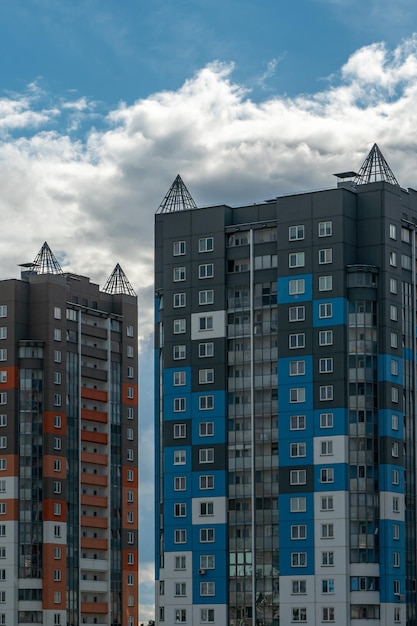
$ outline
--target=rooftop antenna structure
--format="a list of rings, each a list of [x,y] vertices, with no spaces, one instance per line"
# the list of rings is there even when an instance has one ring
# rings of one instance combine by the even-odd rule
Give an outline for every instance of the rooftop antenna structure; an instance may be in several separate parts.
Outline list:
[[[400,186],[390,167],[382,154],[377,144],[375,143],[367,156],[354,180],[353,179],[354,184],[358,185],[381,181],[384,181],[397,186]]]
[[[168,213],[198,208],[196,204],[179,174],[178,174],[164,198],[159,207],[156,213]]]
[[[118,294],[123,294],[127,295],[136,296],[136,294],[131,284],[127,278],[119,263],[118,262],[112,273],[108,279],[102,291],[109,294],[113,295]]]
[[[40,274],[53,274],[62,275],[63,273],[62,268],[50,248],[47,242],[45,241],[42,247],[32,263],[26,263],[21,266],[31,273]]]

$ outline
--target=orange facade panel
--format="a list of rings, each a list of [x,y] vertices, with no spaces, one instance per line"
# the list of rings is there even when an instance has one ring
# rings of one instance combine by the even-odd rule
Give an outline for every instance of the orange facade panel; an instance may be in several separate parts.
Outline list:
[[[81,537],[80,542],[82,548],[87,549],[98,550],[102,550],[106,551],[108,548],[108,540],[106,539],[91,538],[85,537]]]
[[[106,476],[93,474],[85,472],[84,471],[81,475],[81,483],[83,484],[87,484],[101,486],[105,486],[105,488],[108,484],[108,477]]]
[[[129,489],[138,489],[138,467],[130,467],[122,466],[122,487]]]
[[[61,500],[61,515],[56,515],[55,513],[54,506],[57,500],[49,499],[45,499],[43,506],[43,513],[44,521],[62,522],[66,522],[66,510],[67,508]]]
[[[6,521],[16,521],[18,518],[18,499],[6,499],[0,498],[0,523]]]
[[[108,501],[107,497],[91,495],[83,494],[81,494],[81,504],[84,505],[88,505],[97,507],[102,508],[107,508],[108,502]]]
[[[108,392],[100,390],[87,387],[81,387],[81,398],[99,401],[102,402],[108,402]]]
[[[96,422],[107,423],[108,419],[108,414],[105,412],[82,408],[81,411],[81,418],[87,420]]]
[[[3,372],[6,372],[6,379],[4,383],[0,383],[0,391],[12,389],[18,389],[18,368],[13,366],[3,367],[1,368]]]
[[[96,464],[105,466],[109,464],[109,460],[107,455],[82,451],[81,454],[81,461],[83,462]]]
[[[107,445],[108,437],[107,433],[101,433],[89,430],[83,429],[81,431],[81,440],[84,441],[102,444]]]
[[[66,606],[66,569],[65,546],[58,546],[58,544],[52,544],[44,543],[43,548],[44,575],[43,594],[42,592],[43,601],[43,609],[65,610]],[[55,548],[61,548],[61,559],[56,559]],[[56,602],[55,592],[61,592],[61,603]],[[61,580],[56,580],[56,571],[59,571]]]
[[[138,401],[138,388],[137,384],[129,383],[122,383],[122,395],[123,403],[136,406]]]
[[[87,613],[92,614],[96,613],[101,614],[106,614],[108,611],[108,604],[106,603],[90,602],[81,602],[81,613]]]
[[[108,522],[107,518],[101,518],[92,516],[88,516],[84,515],[82,516],[81,517],[81,526],[85,527],[96,528],[100,528],[107,529],[108,527]]]
[[[56,412],[48,411],[44,411],[44,433],[53,433],[57,435],[66,433],[66,414],[61,412],[55,411]],[[62,427],[58,428],[55,425],[55,416],[60,416],[61,426]]]
[[[19,471],[18,468],[18,459],[17,455],[9,455],[1,455],[1,459],[5,459],[5,469],[0,470],[0,479],[11,476],[18,476]]]
[[[43,473],[44,477],[52,477],[58,479],[62,479],[66,477],[66,458],[48,455],[43,456]],[[55,461],[60,459],[61,463],[61,470],[56,472],[55,466],[56,468]]]

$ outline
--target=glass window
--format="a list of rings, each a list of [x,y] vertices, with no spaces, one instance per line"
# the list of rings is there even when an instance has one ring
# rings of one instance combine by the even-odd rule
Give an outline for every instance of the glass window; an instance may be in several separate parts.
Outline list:
[[[303,251],[300,252],[289,253],[289,268],[304,267],[305,265],[305,254]]]
[[[214,291],[215,290],[212,289],[208,290],[203,290],[199,291],[199,305],[212,305],[214,302]]]
[[[306,484],[306,470],[304,469],[298,469],[296,470],[290,470],[290,484],[293,485]]]
[[[321,303],[319,306],[319,318],[322,319],[328,318],[332,318],[332,303]]]
[[[185,281],[186,279],[186,267],[184,266],[180,266],[182,267],[177,267],[173,268],[173,281],[176,282]]]
[[[289,240],[291,241],[304,239],[304,225],[297,225],[295,226],[290,226],[289,229]]]
[[[319,250],[319,264],[327,264],[332,263],[332,248],[326,248],[328,249],[323,249]]]
[[[290,430],[304,430],[306,427],[306,416],[304,415],[293,415],[291,416],[290,417]]]
[[[186,242],[184,241],[177,241],[173,242],[173,256],[176,256],[185,255],[186,251]]]
[[[214,407],[214,396],[210,395],[206,396],[200,396],[199,399],[199,409],[202,410],[212,410]]]
[[[214,342],[206,342],[204,343],[199,343],[199,357],[201,358],[210,357],[214,356]]]
[[[209,252],[213,251],[214,249],[214,238],[212,237],[205,237],[199,239],[199,244],[198,249],[200,253]]]
[[[294,279],[289,281],[289,295],[299,295],[304,293],[305,291],[305,280],[303,279]]]
[[[291,388],[290,391],[290,403],[301,403],[305,402],[305,388]]]
[[[295,334],[290,334],[289,337],[289,348],[291,349],[304,348],[305,346],[305,334],[303,333],[297,333]]]
[[[214,265],[213,263],[209,263],[207,264],[200,264],[199,267],[199,279],[203,279],[212,278],[214,275]]]
[[[324,237],[331,236],[332,234],[332,221],[322,221],[324,222],[319,222],[318,227],[318,236],[320,237]]]
[[[291,306],[293,307],[289,307],[289,320],[290,322],[303,321],[305,320],[305,307],[303,306]]]
[[[332,290],[332,276],[320,276],[319,279],[319,291],[328,291]]]
[[[304,496],[302,497],[292,497],[290,500],[290,508],[291,512],[306,512],[306,497]]]
[[[173,304],[174,308],[181,308],[186,306],[186,295],[183,291],[182,293],[178,293],[174,294],[173,299]]]

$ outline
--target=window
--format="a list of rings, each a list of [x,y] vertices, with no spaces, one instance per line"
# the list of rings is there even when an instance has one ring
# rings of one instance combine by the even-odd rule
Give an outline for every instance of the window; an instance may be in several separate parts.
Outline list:
[[[199,253],[210,252],[214,250],[214,238],[212,237],[205,237],[199,239],[199,243],[198,247]]]
[[[62,445],[61,438],[59,437],[54,437],[54,449],[57,450],[61,450]]]
[[[7,512],[7,507],[5,502],[0,502],[0,515],[5,515]]]
[[[306,455],[306,443],[304,442],[300,442],[296,443],[291,443],[290,446],[290,456],[291,458],[300,457],[305,457]]]
[[[7,468],[7,459],[3,458],[0,458],[0,469],[1,471],[5,471]],[[0,395],[0,400],[1,398],[1,393]]]
[[[333,385],[326,385],[324,386],[320,386],[319,391],[320,402],[321,401],[329,401],[333,400]]]
[[[412,269],[412,259],[409,255],[403,254],[401,254],[401,266],[403,269],[410,270]]]
[[[395,267],[397,266],[397,253],[394,251],[390,251],[389,256],[389,262],[390,266]]]
[[[400,512],[400,508],[399,497],[395,496],[392,499],[392,508],[393,512],[398,513]]]
[[[127,420],[128,418],[130,420],[134,418],[134,412],[133,407],[127,407]]]
[[[176,334],[182,334],[186,332],[186,319],[182,318],[183,319],[175,319],[173,322],[173,333]]]
[[[176,360],[181,360],[186,358],[186,346],[184,345],[178,345],[173,347],[173,359]]]
[[[0,479],[0,492],[2,493],[6,492],[6,482],[3,478],[1,481]]]
[[[4,318],[7,317],[7,305],[0,305],[0,318]]]
[[[174,543],[177,544],[182,544],[186,543],[186,530],[184,529],[176,529],[174,532]]]
[[[198,272],[199,279],[203,279],[212,278],[214,275],[214,264],[212,263],[206,263],[208,264],[203,264],[199,265],[199,274]]]
[[[399,485],[399,470],[397,469],[393,469],[392,472],[392,484],[395,485]]]
[[[56,604],[60,604],[61,602],[61,592],[57,591],[55,591],[54,594],[54,603]]]
[[[215,594],[215,583],[213,582],[201,582],[200,585],[200,595],[203,596],[214,596]]]
[[[391,399],[393,403],[398,403],[399,401],[399,389],[395,387],[391,387]]]
[[[329,249],[323,249],[319,250],[319,264],[328,264],[332,262],[332,248],[327,248]]]
[[[322,552],[322,565],[325,566],[333,566],[334,564],[334,552],[332,551],[324,551],[326,552]]]
[[[187,612],[186,614],[186,609],[175,609],[175,623],[185,623],[187,620],[187,616],[186,618]]]
[[[200,490],[203,490],[214,489],[214,475],[203,475],[199,477],[199,486]]]
[[[305,333],[295,333],[289,335],[289,348],[292,349],[304,348],[305,346]]]
[[[393,587],[394,595],[400,595],[401,593],[401,585],[400,580],[394,580],[393,583]]]
[[[0,371],[0,383],[6,383],[7,381],[7,371]]]
[[[307,620],[307,609],[305,608],[292,608],[292,622],[306,622]]]
[[[290,470],[290,484],[293,485],[299,485],[306,484],[306,470],[304,469],[299,469],[295,470]]]
[[[399,418],[397,414],[392,414],[391,418],[392,422],[392,429],[394,430],[398,430],[399,428]]]
[[[398,458],[399,456],[399,443],[397,442],[392,442],[392,457]]]
[[[319,318],[322,319],[328,318],[332,318],[332,303],[321,303],[319,306]]]
[[[174,453],[174,464],[177,465],[181,465],[186,463],[186,451],[184,450],[175,450]]]
[[[213,555],[200,555],[200,569],[205,569],[203,570],[211,569],[215,569],[215,556]]]
[[[0,349],[0,361],[6,361],[7,359],[7,348],[2,348],[4,349]]]
[[[305,362],[304,360],[300,360],[298,361],[290,361],[289,364],[289,372],[290,376],[303,375],[305,374]]]
[[[200,622],[203,623],[207,623],[214,622],[215,620],[215,610],[213,609],[203,608],[205,609],[200,609]]]
[[[334,607],[322,607],[322,621],[325,622],[334,622],[335,620],[335,612]]]
[[[213,436],[214,434],[214,422],[201,422],[199,425],[199,436],[202,437]]]
[[[1,524],[0,527],[0,536],[4,537],[5,535],[6,537],[6,528],[5,524]]]
[[[54,309],[54,319],[59,319],[59,321],[62,317],[62,311],[60,307],[55,306]]]
[[[320,276],[319,279],[319,291],[328,291],[332,290],[332,276]]]
[[[212,289],[208,290],[203,290],[199,291],[199,305],[210,305],[214,303],[214,291],[215,290]]]
[[[178,597],[182,596],[186,596],[186,583],[184,582],[178,582],[180,583],[175,583],[175,596]]]
[[[389,235],[390,239],[396,240],[397,238],[397,228],[395,224],[389,224]]]
[[[293,307],[289,307],[289,322],[304,321],[305,319],[305,307],[303,306],[291,306]]]
[[[393,567],[400,567],[400,553],[398,552],[393,552]]]
[[[321,538],[324,539],[333,539],[334,537],[334,524],[332,523],[321,524]]]
[[[186,504],[184,503],[175,503],[174,506],[174,517],[178,518],[179,517],[186,517]]]
[[[61,428],[61,416],[59,415],[54,415],[54,427],[57,428]]]
[[[199,357],[202,358],[210,357],[214,356],[214,342],[209,342],[205,343],[200,343],[199,346]]]
[[[290,253],[289,256],[289,268],[302,267],[304,267],[305,263],[305,253],[303,252],[296,252],[294,253]]]
[[[333,331],[331,330],[326,330],[324,331],[320,331],[319,334],[319,345],[322,346],[332,345],[333,343]]]
[[[321,456],[326,456],[333,455],[333,441],[331,440],[329,441],[322,441],[321,444]]]
[[[128,469],[127,472],[127,481],[129,482],[133,482],[134,480],[134,474],[133,470]]]
[[[55,328],[54,331],[54,340],[57,341],[61,341],[62,337],[62,333],[60,328]]]
[[[174,294],[173,299],[173,306],[174,308],[178,308],[185,307],[186,305],[186,294],[183,292],[179,293]]]
[[[320,416],[320,428],[332,428],[333,426],[333,413],[321,413]]]
[[[61,372],[54,372],[54,384],[61,384],[62,380],[62,377]]]
[[[198,400],[198,404],[200,411],[209,411],[213,409],[214,407],[214,396],[200,396]]]
[[[334,468],[321,468],[320,471],[320,482],[323,483],[333,483],[334,481]]]
[[[398,348],[398,336],[396,332],[391,332],[390,339],[390,343],[392,348]]]
[[[127,325],[126,328],[126,333],[128,337],[133,337],[134,335],[134,329],[133,325]]]
[[[323,358],[319,359],[319,373],[329,373],[333,372],[333,358]]]
[[[61,363],[62,359],[62,355],[60,350],[55,350],[54,353],[54,362],[59,363]]]
[[[174,398],[174,402],[173,404],[174,408],[174,412],[185,412],[186,410],[186,400],[185,396],[180,398]]]
[[[61,406],[62,404],[62,399],[61,394],[54,394],[54,406]]]
[[[208,369],[203,369],[199,370],[199,384],[209,384],[214,382],[214,370],[215,369],[212,368]]]
[[[395,278],[391,278],[389,284],[389,288],[391,293],[393,294],[397,294],[398,290],[397,281]]]
[[[200,317],[199,318],[199,329],[200,331],[204,331],[213,330],[213,316],[202,316]]]
[[[390,319],[393,321],[398,321],[398,309],[397,305],[390,305]]]
[[[175,569],[177,570],[181,570],[186,569],[186,556],[184,555],[177,555],[179,556],[175,556]]]
[[[55,569],[54,572],[54,581],[61,581],[61,570],[59,569]]]
[[[329,594],[334,593],[334,579],[325,579],[323,580],[322,581],[322,593],[325,594]]]
[[[201,502],[200,505],[200,516],[210,516],[214,515],[214,503],[212,502]]]
[[[186,485],[186,477],[184,476],[175,476],[174,479],[174,491],[185,491]]]
[[[54,471],[59,472],[61,471],[61,460],[59,459],[54,459]]]
[[[133,574],[127,574],[127,585],[129,586],[133,586],[134,584],[134,578]]]
[[[334,505],[333,496],[322,496],[321,499],[321,510],[324,511],[330,511],[334,510]]]
[[[293,415],[291,416],[290,417],[290,430],[304,430],[306,427],[306,416],[304,415]]]
[[[295,552],[291,553],[291,566],[294,567],[306,567],[307,565],[307,553],[305,552]]]
[[[204,463],[214,463],[214,448],[203,448],[199,450],[199,463],[203,464]]]
[[[307,535],[307,529],[306,525],[302,524],[303,525],[292,525],[291,528],[291,540],[301,540],[306,539]]]
[[[174,424],[174,437],[175,439],[184,438],[186,437],[186,424],[182,423],[180,424]]]
[[[134,492],[130,490],[128,490],[127,493],[127,502],[129,503],[133,503],[134,501]]]
[[[399,540],[400,538],[400,528],[398,524],[393,524],[393,540]]]
[[[134,356],[134,350],[133,346],[129,345],[128,345],[126,349],[127,357],[129,358],[133,358]]]
[[[173,282],[178,282],[187,280],[186,279],[186,267],[182,266],[183,267],[177,267],[173,268]]]
[[[200,543],[211,543],[215,541],[215,529],[213,528],[203,528],[201,529],[200,530]]]
[[[7,327],[0,327],[0,339],[7,339]]]
[[[184,241],[177,241],[173,242],[173,256],[178,256],[185,255],[186,251],[186,242]]]
[[[186,372],[184,371],[174,371],[173,374],[173,385],[176,386],[184,386],[186,383]]]
[[[305,402],[305,388],[292,388],[288,391],[290,391],[290,403],[301,403]]]
[[[289,229],[289,240],[291,241],[304,239],[304,225],[297,225],[295,226],[290,226]]]
[[[391,374],[394,376],[398,376],[398,360],[394,359],[392,359],[391,362]]]
[[[289,281],[289,295],[299,295],[304,293],[305,291],[305,280],[303,279],[294,279]]]
[[[305,512],[306,510],[306,497],[302,496],[304,497],[292,497],[290,500],[290,508],[291,512]]]
[[[394,607],[394,623],[401,623],[401,609],[398,607]]]
[[[323,222],[319,222],[318,227],[318,236],[320,237],[324,237],[331,236],[332,234],[332,221],[325,221]]]

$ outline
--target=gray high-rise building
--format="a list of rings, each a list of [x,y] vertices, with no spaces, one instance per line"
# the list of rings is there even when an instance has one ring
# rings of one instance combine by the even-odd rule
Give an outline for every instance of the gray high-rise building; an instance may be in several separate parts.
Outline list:
[[[157,624],[216,624],[220,626],[285,626],[289,624],[416,625],[416,266],[417,191],[401,188],[376,144],[358,172],[340,172],[336,188],[285,196],[250,206],[198,208],[178,176],[156,214],[156,532]]]
[[[103,626],[138,626],[138,517],[137,348],[137,298],[118,264],[102,290],[87,277],[63,272],[46,242],[32,264],[24,264],[21,279],[0,280],[0,623],[9,626],[32,624],[48,626],[80,626],[84,624]]]

